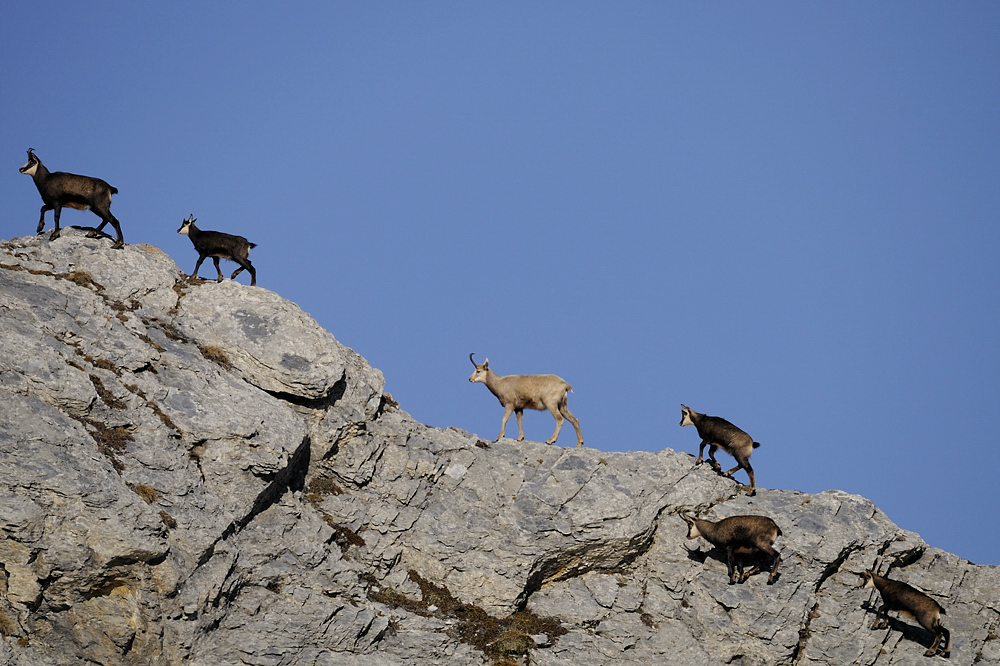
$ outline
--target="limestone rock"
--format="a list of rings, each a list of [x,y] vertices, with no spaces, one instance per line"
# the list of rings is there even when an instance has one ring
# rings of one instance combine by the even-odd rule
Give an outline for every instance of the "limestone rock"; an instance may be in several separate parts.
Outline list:
[[[895,618],[887,630],[869,629],[878,596],[859,588],[859,573],[872,565],[927,592],[946,608],[954,664],[993,663],[1000,658],[1000,570],[963,561],[898,528],[868,500],[834,490],[813,495],[761,488],[754,498],[686,453],[611,453],[508,440],[486,442],[470,432],[422,426],[382,394],[383,376],[293,304],[261,287],[188,280],[158,249],[134,244],[119,251],[70,227],[56,241],[26,236],[0,246],[0,664],[360,664],[489,664],[503,657],[530,664],[920,664],[930,637],[911,620]],[[779,579],[771,586],[762,572],[741,585],[729,586],[724,555],[702,539],[687,541],[681,509],[716,519],[745,512],[769,515],[781,526]]]

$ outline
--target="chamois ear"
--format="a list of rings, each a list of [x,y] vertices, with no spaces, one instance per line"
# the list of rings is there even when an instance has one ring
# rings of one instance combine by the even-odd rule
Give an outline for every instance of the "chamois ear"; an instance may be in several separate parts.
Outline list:
[[[487,357],[484,362],[483,367],[484,369],[488,369],[489,361],[489,360]]]

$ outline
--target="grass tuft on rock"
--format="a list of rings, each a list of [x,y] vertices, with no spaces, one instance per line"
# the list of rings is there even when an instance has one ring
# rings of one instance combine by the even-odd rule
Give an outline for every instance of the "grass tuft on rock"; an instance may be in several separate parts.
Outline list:
[[[519,611],[505,618],[495,618],[481,608],[464,603],[454,597],[446,587],[438,586],[423,578],[411,569],[407,577],[421,589],[421,600],[413,599],[392,588],[382,586],[370,576],[365,579],[369,585],[368,598],[391,607],[400,608],[421,616],[457,620],[448,631],[449,635],[480,650],[489,658],[503,662],[506,655],[527,655],[535,645],[532,635],[545,634],[551,643],[567,632],[557,619],[539,616],[528,610]]]

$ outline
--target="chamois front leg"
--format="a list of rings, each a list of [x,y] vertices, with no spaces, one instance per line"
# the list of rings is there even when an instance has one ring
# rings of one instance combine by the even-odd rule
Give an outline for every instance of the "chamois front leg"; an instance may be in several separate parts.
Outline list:
[[[36,231],[36,235],[41,233],[44,228],[45,223],[44,218],[45,213],[49,210],[51,210],[55,207],[44,203],[40,210],[40,220],[37,226]]]
[[[497,439],[497,441],[505,437],[505,429],[507,422],[509,418],[513,412],[513,407],[505,407],[505,412],[502,419],[501,429]]]
[[[524,437],[522,421],[523,415],[523,409],[515,409],[515,415],[518,427],[519,435],[517,441],[523,441]]]
[[[876,630],[888,628],[889,623],[888,614],[888,610],[884,602],[876,613],[876,617],[870,626],[871,629]]]
[[[699,453],[695,464],[700,465],[703,461],[703,452],[705,447],[709,444],[708,440],[703,439],[699,447]]]
[[[711,468],[716,472],[721,474],[721,466],[715,457],[715,453],[718,449],[718,444],[712,443],[709,448],[709,459]]]
[[[727,555],[727,563],[729,578],[729,584],[732,585],[736,584],[736,577],[735,556],[734,547],[730,545],[726,547]]]
[[[198,278],[198,273],[201,265],[206,257],[201,255],[200,255],[196,263],[193,273],[191,274],[191,278]]]

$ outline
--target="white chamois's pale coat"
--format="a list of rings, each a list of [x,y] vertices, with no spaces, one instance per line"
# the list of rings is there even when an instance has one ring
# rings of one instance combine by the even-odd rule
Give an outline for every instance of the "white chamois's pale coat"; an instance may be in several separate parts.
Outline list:
[[[498,376],[488,367],[489,359],[482,364],[476,364],[471,353],[469,357],[476,369],[469,378],[470,382],[484,383],[504,407],[505,411],[498,440],[504,437],[506,424],[511,414],[515,413],[519,432],[518,442],[523,440],[522,414],[524,409],[548,410],[556,420],[556,430],[546,443],[551,445],[557,441],[565,418],[569,420],[574,427],[577,435],[577,447],[582,447],[584,441],[578,420],[569,410],[567,405],[568,393],[573,388],[560,377],[551,374]]]

